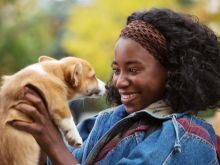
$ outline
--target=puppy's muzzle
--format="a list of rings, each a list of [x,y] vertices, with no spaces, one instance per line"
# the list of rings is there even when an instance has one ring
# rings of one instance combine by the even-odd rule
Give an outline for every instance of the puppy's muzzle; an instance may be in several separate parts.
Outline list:
[[[105,83],[102,81],[98,79],[98,91],[99,89],[98,95],[103,96],[106,92]]]
[[[87,96],[91,96],[96,95],[94,96],[99,96],[101,92],[101,90],[97,89],[95,89],[93,90],[89,92],[88,92]]]
[[[103,96],[105,93],[106,92],[105,83],[98,79],[98,88],[96,89],[90,90],[92,91],[87,91],[87,96]]]

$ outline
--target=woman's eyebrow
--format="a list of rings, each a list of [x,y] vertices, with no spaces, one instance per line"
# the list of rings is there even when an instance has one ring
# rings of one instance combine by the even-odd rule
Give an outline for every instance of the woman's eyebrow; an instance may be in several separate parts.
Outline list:
[[[139,64],[141,64],[141,62],[135,60],[133,61],[129,61],[125,62],[126,65]],[[112,62],[111,66],[116,65],[117,65],[119,64],[115,61],[112,61]]]
[[[125,63],[128,65],[137,64],[138,64],[142,63],[138,61],[129,61]]]

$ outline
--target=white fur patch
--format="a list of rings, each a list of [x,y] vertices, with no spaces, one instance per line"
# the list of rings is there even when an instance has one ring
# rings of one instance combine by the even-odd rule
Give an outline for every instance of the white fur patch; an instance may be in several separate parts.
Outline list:
[[[97,78],[98,82],[98,87],[100,91],[99,95],[101,95],[101,96],[105,94],[106,91],[105,84],[104,82],[98,79]]]
[[[60,128],[64,131],[68,131],[68,130],[72,129],[73,125],[75,125],[75,124],[72,117],[71,117],[69,118],[68,118],[61,120],[60,124]]]
[[[71,143],[78,144],[76,145],[82,144],[82,140],[81,136],[80,136],[75,124],[72,117],[69,118],[68,118],[61,120],[61,121],[59,125],[60,129],[64,132],[64,135],[67,141]]]
[[[31,65],[26,68],[34,71],[38,73],[43,75],[47,74],[44,70],[42,66],[37,64],[33,65]]]
[[[51,60],[47,62],[58,64],[65,63],[61,60]]]

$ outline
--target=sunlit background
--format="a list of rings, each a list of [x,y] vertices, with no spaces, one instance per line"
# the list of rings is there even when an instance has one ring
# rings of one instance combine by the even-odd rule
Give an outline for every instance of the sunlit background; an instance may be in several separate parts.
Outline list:
[[[117,39],[121,29],[125,26],[127,16],[137,10],[148,9],[154,7],[158,7],[169,8],[174,10],[196,15],[200,20],[210,27],[220,36],[220,0],[119,0],[34,0],[0,0],[0,75],[11,74],[28,65],[37,62],[39,55],[48,55],[58,59],[67,56],[77,56],[88,60],[95,67],[98,77],[107,82],[111,71],[110,64],[112,60],[114,52],[114,44]],[[84,101],[82,105],[84,112],[87,108]],[[100,107],[105,107],[104,103],[96,103]]]

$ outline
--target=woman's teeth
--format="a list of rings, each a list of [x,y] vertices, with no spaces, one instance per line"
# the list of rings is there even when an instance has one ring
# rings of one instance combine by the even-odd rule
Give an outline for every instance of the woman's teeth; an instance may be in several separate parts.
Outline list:
[[[121,97],[121,99],[126,100],[134,98],[136,95],[137,94],[122,94]]]

